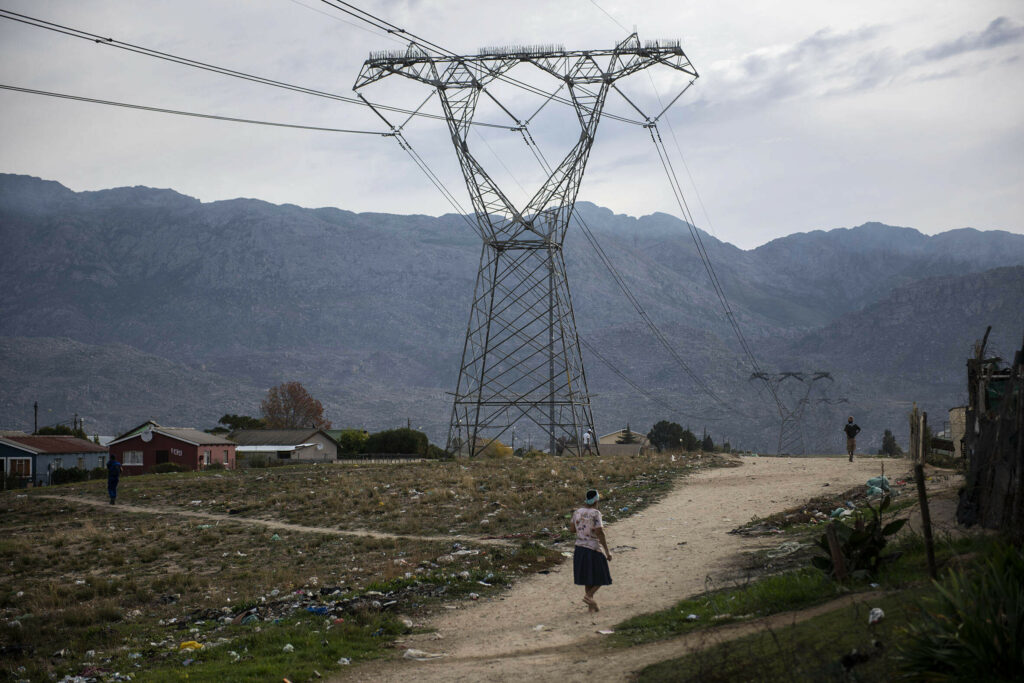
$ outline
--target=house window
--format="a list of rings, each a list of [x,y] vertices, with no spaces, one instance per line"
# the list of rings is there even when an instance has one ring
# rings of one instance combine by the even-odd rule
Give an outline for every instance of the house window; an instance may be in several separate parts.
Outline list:
[[[206,449],[203,453],[203,463],[206,467],[211,464],[211,451]]]
[[[54,463],[53,465],[54,469],[62,469],[62,458],[57,457],[59,458],[55,458]]]
[[[85,469],[85,461],[84,457],[79,457],[78,460],[77,467],[80,469]]]
[[[99,456],[98,457],[98,467],[102,468],[106,466],[106,457],[105,455],[101,455]]]
[[[139,466],[143,465],[143,451],[124,451],[123,456],[122,465],[135,465]]]
[[[13,458],[8,460],[9,474],[11,476],[15,476],[26,477],[31,475],[31,460],[27,458]]]

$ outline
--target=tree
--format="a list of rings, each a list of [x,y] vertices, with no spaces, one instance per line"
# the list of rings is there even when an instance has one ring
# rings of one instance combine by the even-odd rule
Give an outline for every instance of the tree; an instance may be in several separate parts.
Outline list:
[[[710,435],[706,435],[703,440],[701,446],[701,450],[708,452],[714,452],[714,446],[712,438]]]
[[[685,451],[692,452],[698,450],[701,442],[699,438],[688,428],[683,430],[682,439],[682,449]]]
[[[266,425],[263,419],[243,415],[225,414],[218,420],[218,424],[226,426],[227,430],[231,432],[242,430],[264,429]]]
[[[364,448],[369,435],[366,430],[356,429],[344,429],[340,433],[337,439],[341,453],[346,455],[364,452]]]
[[[652,445],[660,452],[668,448],[677,449],[681,449],[685,448],[683,443],[684,439],[684,431],[681,425],[663,420],[655,424],[647,436]]]
[[[617,444],[632,444],[638,441],[635,434],[631,431],[629,423],[627,421],[627,426],[621,433],[620,437],[616,441]]]
[[[41,428],[35,433],[38,435],[53,435],[74,436],[81,439],[89,439],[88,435],[80,428],[72,428],[63,424],[60,424]]]
[[[890,429],[885,429],[883,436],[881,449],[879,450],[879,454],[886,455],[890,457],[897,457],[902,455],[903,451],[897,443],[895,437]]]
[[[300,382],[292,381],[268,389],[267,397],[261,404],[261,411],[266,427],[272,429],[295,429],[309,427],[329,430],[331,423],[323,417],[323,407],[320,401],[313,398]]]
[[[364,447],[364,452],[371,454],[410,454],[426,456],[428,452],[429,442],[427,437],[424,433],[408,428],[386,430],[371,434],[367,437]]]

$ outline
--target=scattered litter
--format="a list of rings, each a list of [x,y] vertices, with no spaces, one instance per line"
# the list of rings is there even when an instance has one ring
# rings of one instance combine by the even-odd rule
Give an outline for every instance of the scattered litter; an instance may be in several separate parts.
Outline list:
[[[197,529],[202,530],[213,528],[213,524],[203,524],[197,526]]]
[[[878,623],[885,618],[884,611],[880,608],[875,607],[871,609],[868,616],[868,624],[873,625]]]
[[[200,505],[202,502],[202,500],[193,500],[189,502],[192,505]]]
[[[411,618],[405,617],[400,617],[399,620],[405,627],[410,629],[414,627],[414,623]]]
[[[615,631],[610,629],[605,629],[607,630],[598,630],[597,633],[603,635],[610,635],[615,633]]]
[[[193,640],[194,641],[188,641],[182,642],[179,646],[179,651],[186,650],[198,650],[203,648],[202,644],[198,642]]]
[[[477,600],[479,599],[479,595],[475,592],[471,592],[468,597],[472,600]]]
[[[871,478],[865,483],[869,487],[876,487],[881,489],[886,492],[890,491],[889,479],[883,475],[882,476]]]
[[[830,485],[831,484],[827,482],[822,485],[824,487],[829,487]]]
[[[338,660],[337,659],[337,664],[343,666],[347,666],[351,664],[351,659],[346,657],[343,657]]]
[[[787,541],[774,548],[767,551],[765,555],[769,558],[774,559],[791,555],[806,545],[796,541]]]
[[[327,615],[329,612],[329,608],[325,606],[311,606],[306,608],[307,612],[319,615]]]
[[[878,588],[880,584],[876,583],[871,583],[869,584],[871,588]]]
[[[694,621],[698,620],[698,616],[692,613],[687,615],[686,620],[689,621]]]
[[[493,585],[487,582],[478,580],[477,583],[480,585],[487,587],[491,587]]]
[[[182,664],[185,668],[186,667],[190,666],[195,660],[191,658],[186,658],[188,659],[183,660]]]
[[[560,554],[564,557],[573,557],[573,553],[567,552],[563,552]]]
[[[687,544],[687,541],[682,541],[675,544],[678,546],[682,546]]]
[[[852,515],[852,512],[848,508],[844,507],[834,509],[830,515],[831,519],[842,519]]]
[[[418,661],[427,661],[444,657],[445,655],[441,653],[430,653],[416,649],[407,649],[403,655],[404,658]]]
[[[629,552],[627,551],[637,550],[637,548],[633,546],[627,545],[621,545],[613,548],[612,547],[612,551],[616,553]]]
[[[276,533],[274,533],[270,538],[271,541],[281,541],[281,537]]]
[[[293,652],[295,648],[294,647],[291,643],[287,643],[283,648],[283,652],[288,653],[289,653]]]

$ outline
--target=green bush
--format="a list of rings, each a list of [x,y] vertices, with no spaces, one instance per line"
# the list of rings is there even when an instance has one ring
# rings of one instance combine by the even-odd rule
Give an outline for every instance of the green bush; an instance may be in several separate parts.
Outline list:
[[[65,468],[53,470],[50,475],[50,483],[55,485],[68,483],[85,481],[89,479],[89,471],[82,468]]]
[[[426,457],[432,459],[443,459],[449,457],[447,452],[443,449],[433,444],[429,444],[426,453]]]
[[[165,473],[175,473],[188,471],[185,467],[176,463],[166,462],[155,465],[150,472],[160,474]]]
[[[212,470],[216,471],[221,470],[226,470],[225,464],[217,462],[218,463],[212,463],[203,468],[208,471]]]
[[[108,475],[108,471],[106,467],[97,467],[90,470],[88,474],[90,479],[94,480],[99,479],[105,479]]]
[[[954,571],[941,583],[936,582],[937,598],[925,599],[920,620],[907,627],[895,657],[910,680],[1022,680],[1024,676],[1024,552],[1008,544],[1001,544],[981,566],[970,573]]]
[[[429,442],[427,436],[421,432],[406,428],[391,430],[386,430],[369,435],[364,446],[364,452],[370,454],[413,454],[427,456]]]

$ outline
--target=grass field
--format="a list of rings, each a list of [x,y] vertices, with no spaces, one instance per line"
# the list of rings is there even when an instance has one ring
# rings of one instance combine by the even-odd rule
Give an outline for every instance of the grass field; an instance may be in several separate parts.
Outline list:
[[[7,568],[0,580],[0,647],[4,680],[48,680],[70,674],[109,680],[132,675],[147,680],[310,680],[353,662],[382,655],[393,638],[415,627],[427,612],[476,594],[487,597],[524,574],[543,570],[562,559],[560,541],[567,537],[566,517],[588,486],[602,490],[609,520],[643,509],[672,487],[675,478],[717,459],[656,455],[632,458],[539,458],[414,463],[399,465],[318,465],[232,472],[183,473],[122,478],[120,502],[161,510],[139,513],[39,497],[56,494],[103,500],[105,481],[0,494],[0,560]],[[507,547],[408,538],[382,539],[269,529],[241,521],[246,518],[283,521],[308,526],[381,531],[402,534],[510,537]],[[175,509],[230,514],[227,519],[211,522],[174,514]],[[194,640],[202,649],[180,649]]]

